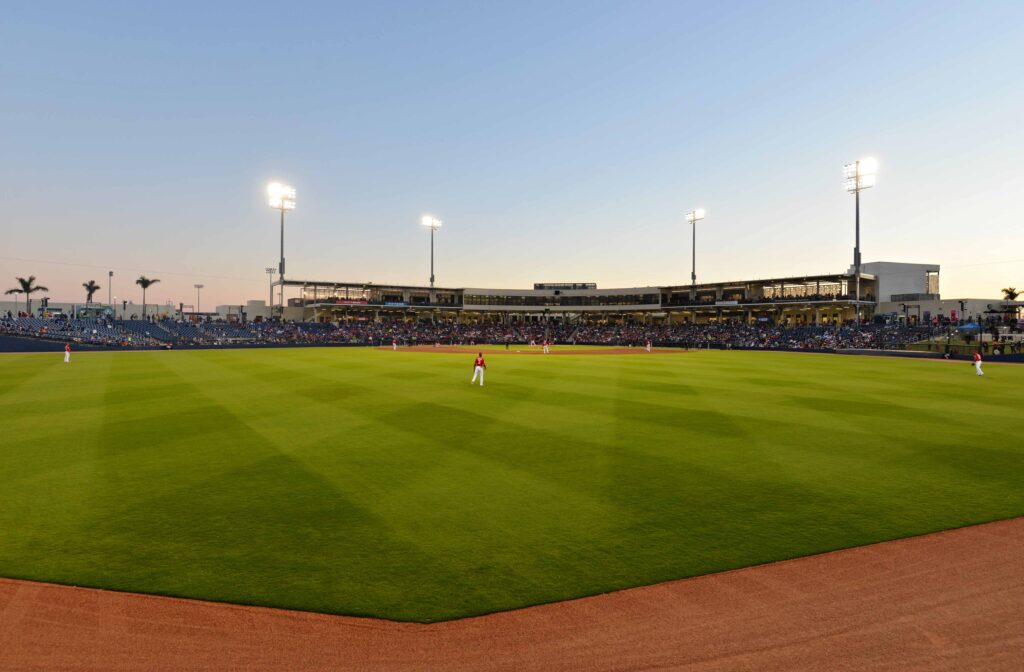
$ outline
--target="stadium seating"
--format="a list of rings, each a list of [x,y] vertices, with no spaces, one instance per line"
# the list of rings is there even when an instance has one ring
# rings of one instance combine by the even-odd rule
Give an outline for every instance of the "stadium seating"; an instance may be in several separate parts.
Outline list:
[[[357,322],[340,324],[281,322],[250,323],[81,319],[47,318],[0,318],[0,334],[127,347],[154,346],[225,346],[251,344],[334,344],[389,345],[393,339],[402,344],[492,344],[540,342],[612,345],[641,345],[649,340],[658,345],[677,346],[758,349],[831,350],[850,348],[873,349],[895,349],[946,333],[951,326],[909,326],[901,324],[849,324],[841,326],[789,326],[727,323],[646,325],[635,323],[619,324],[551,321],[508,324],[406,321]]]

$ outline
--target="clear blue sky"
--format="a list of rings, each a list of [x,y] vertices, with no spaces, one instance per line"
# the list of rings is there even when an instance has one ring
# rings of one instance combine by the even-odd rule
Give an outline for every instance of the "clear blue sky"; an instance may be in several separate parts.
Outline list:
[[[429,235],[417,222],[426,211],[445,220],[437,239],[438,285],[526,287],[537,281],[597,281],[602,287],[688,282],[691,237],[682,215],[696,206],[709,209],[698,231],[698,279],[708,281],[845,270],[853,254],[853,202],[841,187],[841,165],[866,154],[880,159],[879,185],[863,196],[863,258],[942,263],[944,296],[993,296],[1005,285],[1024,285],[1024,2],[605,3],[590,2],[16,3],[4,8],[0,28],[0,283],[35,273],[56,300],[80,300],[80,283],[93,277],[106,288],[106,268],[116,269],[114,294],[123,296],[131,279],[143,272],[163,279],[149,298],[191,302],[193,282],[205,282],[204,305],[265,297],[265,267],[277,263],[277,223],[263,196],[266,182],[281,179],[298,188],[299,205],[287,226],[286,249],[290,277],[425,284],[429,274]]]

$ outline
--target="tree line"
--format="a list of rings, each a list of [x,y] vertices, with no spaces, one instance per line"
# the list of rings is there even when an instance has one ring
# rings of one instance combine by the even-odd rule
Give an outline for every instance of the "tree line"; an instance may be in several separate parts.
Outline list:
[[[19,286],[6,290],[5,295],[17,295],[24,294],[26,302],[26,312],[31,316],[32,295],[38,292],[47,292],[50,288],[36,284],[36,276],[30,274],[29,278],[15,277]],[[161,280],[157,278],[149,278],[141,276],[134,282],[142,288],[142,314],[144,319],[146,315],[146,290]],[[81,285],[86,291],[86,303],[91,305],[94,294],[102,287],[93,280],[89,280]]]

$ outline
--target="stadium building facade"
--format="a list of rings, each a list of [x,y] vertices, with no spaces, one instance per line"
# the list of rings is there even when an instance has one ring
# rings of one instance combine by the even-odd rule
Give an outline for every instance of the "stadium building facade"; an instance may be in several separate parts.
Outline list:
[[[284,285],[298,291],[299,297],[290,299],[284,317],[291,319],[329,322],[403,317],[409,319],[447,319],[461,321],[531,321],[549,319],[592,321],[635,321],[650,323],[766,322],[789,325],[830,325],[855,319],[858,311],[868,321],[878,314],[915,324],[926,320],[925,312],[905,309],[908,302],[939,301],[939,265],[878,262],[862,265],[859,300],[856,294],[856,277],[852,268],[843,273],[682,285],[601,289],[593,283],[538,283],[531,289],[455,288],[300,280],[286,280]],[[959,306],[964,320],[972,307],[981,317],[980,306]]]
[[[566,321],[659,324],[733,322],[787,325],[832,325],[855,319],[858,306],[863,320],[878,318],[912,325],[929,323],[936,318],[965,322],[1015,321],[1024,317],[1024,302],[998,299],[942,299],[939,293],[939,265],[877,262],[862,265],[860,301],[854,298],[856,282],[852,267],[844,273],[683,285],[602,289],[594,283],[537,283],[530,289],[456,288],[286,279],[285,285],[293,295],[282,314],[285,320],[330,322],[391,319],[505,323],[558,319]],[[158,317],[180,317],[247,322],[281,315],[280,306],[269,307],[265,300],[251,300],[243,304],[218,305],[215,311],[197,314],[179,306],[150,304],[145,313]],[[110,315],[119,319],[134,319],[142,314],[142,305],[126,302],[113,305],[37,301],[33,304],[33,315],[84,317]],[[25,301],[0,301],[0,315],[25,311]]]

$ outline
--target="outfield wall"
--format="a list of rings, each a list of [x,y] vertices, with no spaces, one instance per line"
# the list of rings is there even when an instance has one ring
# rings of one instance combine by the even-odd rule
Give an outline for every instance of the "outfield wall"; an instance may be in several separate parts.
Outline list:
[[[922,351],[855,349],[831,350],[819,349],[755,348],[736,346],[731,347],[718,344],[686,344],[671,342],[653,342],[654,347],[699,350],[705,349],[748,351],[880,356],[925,359],[944,359],[943,353]],[[253,349],[307,348],[312,347],[388,347],[388,343],[238,343],[234,344],[197,344],[177,346],[169,349],[178,350]],[[61,352],[64,347],[64,340],[58,340],[0,335],[0,353]],[[112,351],[169,350],[160,346],[142,346],[127,348],[79,343],[73,343],[73,351]],[[985,362],[1024,363],[1024,354],[1010,354],[997,356],[986,356]],[[575,345],[583,345],[616,348],[629,347],[628,344],[602,343],[578,341]],[[951,360],[970,361],[972,357],[960,355],[951,355]],[[506,341],[496,341],[474,345],[504,346]],[[639,352],[644,346],[634,344],[634,348]],[[512,343],[522,347],[526,343]]]
[[[384,344],[346,343],[247,343],[225,344],[199,344],[177,345],[172,348],[161,346],[141,346],[123,347],[116,345],[109,346],[79,343],[72,340],[72,351],[108,351],[115,352],[179,350],[244,349],[327,347],[379,347]],[[0,353],[58,352],[64,350],[65,340],[0,335]]]
[[[63,351],[65,346],[64,340],[23,337],[0,335],[0,352],[54,352]],[[120,348],[74,343],[72,347],[73,351],[82,350],[114,350]]]

